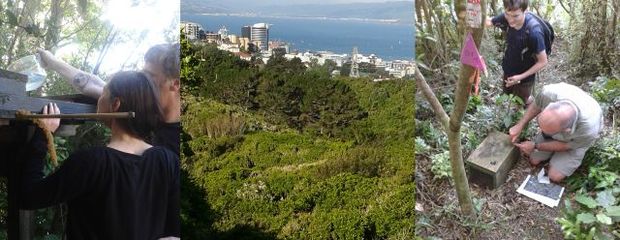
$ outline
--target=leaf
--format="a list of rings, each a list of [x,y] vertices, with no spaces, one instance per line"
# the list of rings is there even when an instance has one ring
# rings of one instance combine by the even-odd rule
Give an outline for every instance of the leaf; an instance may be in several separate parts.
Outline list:
[[[437,40],[436,39],[432,37],[427,35],[428,36],[424,36],[421,38],[426,39],[433,42],[437,42]]]
[[[481,199],[475,198],[471,199],[473,200],[474,207],[476,211],[476,212],[480,212],[481,211],[483,206],[486,202],[486,199],[482,198]]]
[[[611,217],[620,217],[620,206],[610,206],[606,208],[606,215],[610,216]]]
[[[611,191],[609,190],[607,191],[605,191],[597,193],[597,196],[596,200],[598,204],[599,205],[603,207],[608,207],[614,204],[615,203],[615,199]]]
[[[579,195],[575,197],[575,200],[580,203],[588,207],[589,208],[594,208],[597,206],[597,202],[592,198],[588,196],[584,195]]]
[[[602,213],[600,213],[596,215],[597,220],[601,223],[603,224],[610,225],[612,224],[612,219],[608,216]]]
[[[15,14],[7,9],[6,11],[5,9],[5,13],[8,19],[8,22],[10,25],[17,26],[18,24],[17,18]]]
[[[504,116],[503,121],[504,127],[508,128],[509,127],[512,125],[512,116],[509,114],[508,114]]]
[[[577,215],[577,220],[578,220],[583,223],[588,224],[592,223],[596,221],[596,219],[594,215],[590,213],[581,213]]]
[[[419,64],[417,65],[423,69],[431,71],[433,70],[425,64],[421,62],[416,63]]]

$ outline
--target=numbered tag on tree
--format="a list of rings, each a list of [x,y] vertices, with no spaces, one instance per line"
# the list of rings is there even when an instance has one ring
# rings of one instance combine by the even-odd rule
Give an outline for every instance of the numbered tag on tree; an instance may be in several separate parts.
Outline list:
[[[480,28],[482,23],[482,14],[481,9],[480,0],[467,0],[466,9],[467,14],[466,17],[466,21],[469,27],[474,28]]]

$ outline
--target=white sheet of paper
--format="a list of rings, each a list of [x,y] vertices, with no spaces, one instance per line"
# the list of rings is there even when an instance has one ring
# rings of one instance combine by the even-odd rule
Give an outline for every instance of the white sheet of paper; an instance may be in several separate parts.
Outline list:
[[[535,177],[532,175],[528,175],[524,182],[523,182],[517,190],[517,192],[537,201],[543,204],[553,208],[558,206],[562,195],[564,190],[563,186],[559,194],[560,198],[558,199],[553,199],[543,195],[540,195],[536,193],[525,190],[525,186],[528,182],[531,177]]]

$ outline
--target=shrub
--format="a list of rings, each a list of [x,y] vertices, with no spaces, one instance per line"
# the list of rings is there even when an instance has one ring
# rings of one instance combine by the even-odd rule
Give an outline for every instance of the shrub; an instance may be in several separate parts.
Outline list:
[[[317,171],[318,175],[324,178],[327,177],[344,172],[353,173],[368,177],[379,177],[382,173],[382,168],[386,160],[386,157],[384,153],[378,149],[374,148],[360,146],[356,148],[342,152],[330,159],[328,159],[326,163],[318,166]]]
[[[451,168],[449,151],[443,151],[443,152],[436,154],[431,157],[432,164],[431,169],[434,175],[434,179],[440,179],[445,178],[450,179],[451,175]]]

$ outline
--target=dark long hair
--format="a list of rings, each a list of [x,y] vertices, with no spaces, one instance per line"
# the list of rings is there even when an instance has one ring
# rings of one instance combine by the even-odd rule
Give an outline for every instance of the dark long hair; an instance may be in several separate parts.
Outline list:
[[[153,132],[160,124],[163,120],[162,111],[159,101],[159,92],[147,75],[144,73],[136,71],[122,71],[113,75],[107,86],[110,96],[111,101],[115,98],[120,99],[120,106],[117,112],[135,112],[135,118],[125,119],[117,119],[118,125],[132,135],[138,137],[144,140],[148,140]]]

